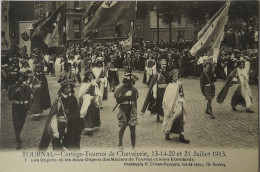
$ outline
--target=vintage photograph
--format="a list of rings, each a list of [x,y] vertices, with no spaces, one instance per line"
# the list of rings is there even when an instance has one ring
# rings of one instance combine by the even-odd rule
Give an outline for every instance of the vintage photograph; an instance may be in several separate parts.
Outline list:
[[[55,152],[83,152],[84,157],[112,156],[113,152],[108,155],[109,150],[113,150],[117,156],[135,156],[146,157],[147,152],[147,159],[134,159],[133,163],[141,163],[145,166],[174,166],[173,162],[180,163],[174,157],[234,157],[237,151],[253,151],[254,155],[243,157],[258,160],[259,120],[259,80],[258,76],[259,68],[259,1],[227,1],[1,1],[1,89],[0,152],[15,153],[27,162],[28,158]],[[201,162],[201,166],[214,166],[214,162]],[[251,169],[258,169],[258,163],[252,164]],[[123,167],[127,168],[126,160],[121,159]],[[178,156],[175,149],[184,149]],[[125,154],[124,149],[137,154]],[[225,150],[233,150],[235,154],[228,154]],[[221,168],[224,171],[228,169],[228,164]],[[140,154],[140,150],[151,150]],[[162,160],[148,158],[162,157]],[[242,163],[233,159],[234,164]],[[213,151],[205,152],[204,148]],[[230,162],[224,159],[223,163]]]

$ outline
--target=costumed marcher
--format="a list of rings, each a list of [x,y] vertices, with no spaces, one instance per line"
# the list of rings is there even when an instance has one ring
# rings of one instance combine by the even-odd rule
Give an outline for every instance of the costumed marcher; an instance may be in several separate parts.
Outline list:
[[[182,134],[184,131],[184,127],[186,111],[185,105],[184,94],[182,84],[178,79],[179,79],[179,70],[177,69],[172,70],[174,71],[169,72],[169,83],[166,88],[164,95],[163,101],[164,119],[162,128],[165,135],[166,140],[170,140],[170,133],[179,134],[179,142],[188,144],[190,141],[185,139],[183,134]]]
[[[85,76],[85,77],[81,86],[78,94],[78,98],[80,103],[80,116],[83,120],[83,123],[84,133],[89,136],[93,136],[93,133],[94,129],[100,127],[101,123],[100,118],[100,113],[99,106],[101,99],[101,93],[95,80],[95,76],[90,69],[86,71]]]
[[[80,148],[81,133],[82,129],[80,115],[80,110],[78,104],[77,99],[74,95],[74,84],[72,80],[66,80],[61,83],[61,87],[58,92],[58,97],[53,103],[48,117],[46,123],[40,142],[39,147],[39,151],[46,151],[51,141],[52,145],[54,151],[58,150],[79,150]]]
[[[49,62],[48,60],[47,74],[51,73],[51,76],[54,76],[55,75],[55,71],[54,64],[56,59],[54,58],[56,58],[55,55],[56,54],[52,54],[50,57]]]
[[[8,64],[3,64],[2,62],[1,69],[1,90],[4,89],[8,90],[8,79],[10,76],[8,66]]]
[[[110,91],[114,92],[116,88],[117,85],[119,85],[119,79],[118,70],[115,66],[115,62],[114,55],[110,55],[110,62],[108,64],[108,79],[110,86]]]
[[[165,90],[168,83],[169,75],[168,71],[166,70],[166,66],[167,64],[165,59],[161,59],[163,60],[160,60],[160,68],[158,72],[156,73],[151,81],[150,87],[142,108],[141,113],[144,114],[146,109],[148,109],[151,113],[151,115],[157,115],[157,122],[160,122],[160,116],[163,117],[164,115],[162,107],[162,103]]]
[[[43,110],[46,110],[50,108],[51,107],[51,103],[48,85],[47,79],[43,71],[43,67],[41,64],[37,64],[36,66],[35,64],[35,71],[33,77],[29,79],[28,83],[32,89],[33,91],[33,96],[32,103],[30,111],[31,117],[32,117],[36,120],[40,119],[41,116],[43,112]]]
[[[81,78],[80,74],[81,72],[81,55],[80,57],[79,52],[76,56],[75,54],[75,58],[73,64],[74,69],[75,67],[75,72],[77,79],[80,85],[82,81]]]
[[[17,63],[19,63],[18,59],[14,58],[16,59],[12,59],[11,64],[9,70],[9,74],[10,72],[9,78],[7,78],[8,82],[8,86],[10,86],[16,83],[16,76],[20,69],[19,64]]]
[[[55,61],[55,65],[54,63],[55,69],[55,74],[57,78],[61,75],[60,74],[63,70],[64,61],[62,57],[60,56],[58,56]]]
[[[217,98],[217,102],[221,104],[223,103],[225,99],[229,89],[233,84],[233,83],[237,84],[237,88],[232,97],[231,102],[231,106],[234,111],[238,111],[236,107],[237,105],[241,105],[246,107],[246,112],[251,113],[255,113],[250,108],[252,104],[252,93],[248,83],[248,77],[247,72],[248,71],[244,70],[245,66],[245,61],[242,59],[240,59],[237,63],[236,69],[233,70],[228,77],[226,82],[224,86],[219,94]]]
[[[92,68],[92,71],[95,77],[95,79],[98,85],[101,92],[101,101],[106,100],[107,100],[107,78],[106,73],[105,71],[102,57],[99,57],[96,59],[96,63],[94,68]],[[100,104],[100,108],[102,109],[102,104]]]
[[[71,63],[65,63],[64,65],[64,69],[60,74],[58,79],[58,83],[60,83],[65,80],[68,80],[69,79],[73,81],[75,85],[76,79],[75,71],[74,73],[71,69]]]
[[[134,61],[131,57],[131,51],[128,51],[126,54],[126,56],[124,60],[123,59],[124,69],[124,73],[127,73],[132,72],[132,69],[134,65]]]
[[[118,88],[115,93],[114,95],[115,99],[116,97],[117,105],[119,104],[119,111],[117,115],[117,116],[119,123],[120,130],[119,131],[119,146],[123,146],[123,141],[122,143],[124,133],[127,126],[131,127],[130,128],[131,138],[131,143],[133,148],[135,147],[136,141],[135,127],[138,123],[137,118],[137,101],[139,94],[136,88],[133,86],[138,78],[132,74],[128,73],[126,73],[123,80],[123,85]]]
[[[213,71],[212,66],[212,65],[211,61],[207,60],[205,61],[204,62],[204,69],[202,73],[201,72],[200,81],[200,85],[202,94],[204,95],[206,100],[208,101],[207,103],[207,107],[205,112],[206,114],[210,114],[212,119],[215,119],[215,117],[212,110],[212,99],[214,98],[215,94],[215,87],[214,82],[216,82],[216,76]]]
[[[21,63],[22,65],[19,71],[25,73],[29,70],[31,70],[29,64],[27,60],[22,60]]]
[[[156,64],[155,60],[152,59],[153,55],[151,54],[149,54],[148,57],[150,57],[146,60],[145,67],[145,71],[144,75],[145,79],[145,83],[149,86],[150,83],[153,76],[155,75],[156,71]]]
[[[18,72],[15,78],[17,82],[11,86],[10,87],[8,91],[8,94],[9,100],[13,101],[12,108],[12,113],[13,123],[15,134],[16,140],[17,146],[16,144],[16,149],[21,149],[21,141],[22,143],[20,136],[22,130],[26,119],[26,117],[29,112],[31,99],[32,91],[30,87],[24,83],[28,78],[26,74],[24,73]]]
[[[28,61],[29,66],[31,71],[34,71],[35,63],[36,59],[35,61],[35,54],[32,54],[30,59]]]

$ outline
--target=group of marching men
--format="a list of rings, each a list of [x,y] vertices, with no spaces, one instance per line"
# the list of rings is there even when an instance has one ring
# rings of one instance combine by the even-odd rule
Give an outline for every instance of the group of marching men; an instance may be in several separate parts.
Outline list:
[[[17,145],[17,149],[21,149],[21,140],[20,135],[28,112],[33,119],[39,120],[44,110],[51,108],[39,146],[39,150],[46,150],[51,142],[54,150],[67,149],[80,149],[80,140],[82,131],[89,136],[93,136],[94,129],[100,127],[100,109],[102,109],[102,101],[107,99],[108,83],[110,83],[110,90],[114,93],[119,109],[117,116],[119,123],[119,146],[123,146],[123,137],[125,129],[129,126],[131,135],[131,141],[132,147],[135,147],[136,137],[135,126],[138,124],[137,119],[137,100],[139,95],[137,89],[133,86],[138,79],[138,77],[132,73],[131,53],[129,50],[126,54],[125,72],[122,85],[118,86],[119,82],[118,70],[114,65],[114,57],[112,54],[108,56],[110,60],[105,64],[105,60],[104,56],[96,57],[95,62],[87,67],[77,97],[73,94],[76,80],[81,83],[80,74],[81,68],[75,65],[78,60],[80,60],[80,56],[72,58],[70,56],[64,62],[64,69],[59,72],[57,79],[61,86],[58,92],[58,96],[51,106],[48,84],[44,71],[44,58],[36,58],[37,63],[33,63],[33,73],[27,61],[19,61],[23,65],[19,70],[13,71],[13,82],[8,90],[9,99],[13,101],[12,108],[12,113]],[[167,59],[161,59],[158,66],[152,56],[148,52],[144,77],[144,82],[148,85],[149,89],[141,111],[142,116],[148,109],[152,115],[157,115],[157,122],[161,121],[160,117],[164,117],[162,127],[166,140],[170,140],[170,134],[174,133],[179,135],[179,142],[187,144],[191,142],[183,136],[186,111],[185,104],[183,87],[179,79],[180,74],[178,69],[167,71]],[[248,73],[245,69],[245,61],[241,59],[237,61],[236,67],[229,76],[225,85],[217,97],[218,103],[223,103],[229,88],[233,84],[238,84],[237,88],[231,101],[232,110],[237,111],[236,106],[241,105],[245,106],[248,113],[254,113],[250,108],[252,104],[252,94],[248,82]],[[211,102],[215,95],[215,88],[216,76],[213,71],[214,67],[212,57],[208,57],[203,63],[204,68],[200,78],[201,91],[207,101],[206,114],[208,114],[214,119]],[[19,66],[19,62],[14,57],[12,65]]]

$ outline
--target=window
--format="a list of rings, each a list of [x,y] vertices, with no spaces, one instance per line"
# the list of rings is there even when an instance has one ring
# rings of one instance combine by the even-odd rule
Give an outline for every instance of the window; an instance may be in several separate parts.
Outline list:
[[[81,21],[79,20],[74,20],[73,30],[74,32],[74,38],[76,39],[80,39],[81,35]]]
[[[120,24],[121,25],[117,25],[115,29],[116,35],[116,37],[121,37],[122,35],[122,25]]]
[[[179,18],[177,19],[178,25],[181,25],[181,18]]]
[[[74,1],[74,8],[79,8],[79,1]]]

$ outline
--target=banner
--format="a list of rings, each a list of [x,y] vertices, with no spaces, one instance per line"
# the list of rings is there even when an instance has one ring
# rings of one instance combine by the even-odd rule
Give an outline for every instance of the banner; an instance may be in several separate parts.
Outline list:
[[[32,21],[29,21],[25,22],[19,22],[19,48],[24,48],[26,47],[27,52],[30,57],[31,51],[31,46],[30,35],[30,31],[32,28]]]
[[[61,20],[61,16],[63,16],[62,12],[63,13],[65,14],[65,5],[63,4],[51,15],[48,18],[42,22],[40,22],[32,35],[32,39],[39,40],[43,41],[48,47],[55,45],[57,45],[57,43],[53,43],[50,41],[60,41],[58,40],[57,40],[63,28],[58,26],[65,25],[60,23],[66,20]],[[56,32],[55,30],[56,28]]]
[[[84,32],[86,33],[91,30],[97,29],[101,27],[113,25],[117,25],[121,23],[134,21],[135,17],[135,10],[136,2],[134,1],[104,1],[95,12],[91,18],[89,21],[89,19],[85,21],[86,26],[84,28]]]
[[[220,50],[220,45],[224,35],[224,28],[227,22],[228,17],[228,13],[230,5],[230,1],[227,1],[225,5],[213,16],[205,26],[198,34],[198,38],[199,38],[198,42],[194,45],[190,51],[191,55],[196,56],[201,56],[205,54],[209,56],[213,56],[213,62],[216,63]]]
[[[2,12],[1,17],[2,15],[1,24],[1,50],[10,50],[11,48],[11,44],[10,37],[9,32],[10,34],[9,25],[9,14],[10,2],[6,1],[2,1],[2,5],[1,12]]]

